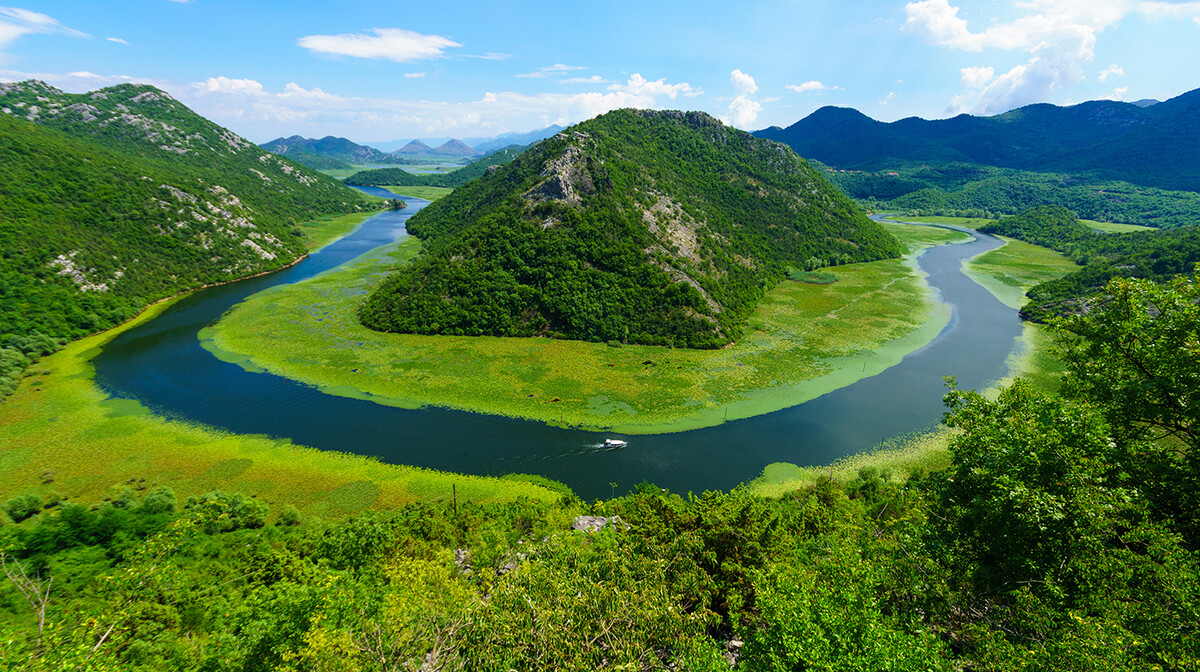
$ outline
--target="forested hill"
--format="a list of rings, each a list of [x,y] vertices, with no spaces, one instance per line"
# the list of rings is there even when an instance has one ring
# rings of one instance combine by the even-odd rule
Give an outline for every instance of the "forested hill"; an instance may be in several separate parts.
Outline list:
[[[225,281],[284,266],[305,253],[304,241],[294,226],[313,217],[368,208],[359,193],[331,179],[269,153],[205,119],[153,87],[124,85],[85,94],[65,94],[38,81],[0,84],[0,184],[5,192],[0,202],[0,392],[8,389],[13,372],[57,343],[109,327],[132,316],[148,302],[208,283]]]
[[[378,287],[361,309],[362,323],[379,330],[435,334],[550,336],[596,341],[618,341],[712,348],[735,339],[765,288],[784,277],[786,269],[872,260],[899,255],[899,244],[788,147],[725,126],[703,113],[621,110],[581,123],[529,149],[511,163],[470,182],[411,218],[408,231],[426,240],[428,255],[396,272]]]
[[[410,160],[386,153],[372,147],[357,144],[345,138],[329,136],[319,139],[310,139],[296,135],[286,138],[281,137],[261,145],[263,149],[278,155],[284,156],[315,169],[322,170],[337,168],[347,168],[356,164],[408,164]]]
[[[936,165],[954,162],[1041,172],[1085,172],[1093,177],[1170,190],[1200,191],[1200,164],[1194,160],[1194,149],[1200,142],[1200,88],[1164,102],[1144,107],[1115,101],[1093,101],[1067,107],[1044,104],[1031,105],[991,117],[977,117],[965,114],[944,120],[904,119],[890,123],[876,121],[851,108],[824,107],[785,129],[774,127],[760,131],[755,135],[784,142],[802,155],[842,169],[877,170],[925,163]]]
[[[1082,266],[1079,270],[1061,278],[1043,283],[1028,291],[1029,303],[1020,310],[1023,317],[1039,321],[1066,314],[1085,313],[1094,308],[1095,298],[1113,278],[1144,278],[1164,283],[1178,275],[1190,273],[1200,261],[1200,228],[1184,227],[1167,231],[1151,231],[1116,234],[1098,234],[1079,222],[1071,212],[1060,206],[1041,206],[1012,217],[1003,218],[980,228],[981,232],[1007,236],[1057,250]]]

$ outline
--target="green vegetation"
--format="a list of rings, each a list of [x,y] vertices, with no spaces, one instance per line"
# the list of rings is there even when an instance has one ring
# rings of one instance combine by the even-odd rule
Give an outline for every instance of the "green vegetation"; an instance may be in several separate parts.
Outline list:
[[[289,265],[305,253],[304,236],[296,224],[318,217],[374,208],[361,195],[329,179],[263,152],[230,132],[198,116],[154,87],[123,85],[88,94],[66,94],[35,81],[2,86],[0,102],[14,114],[0,114],[0,179],[5,193],[0,202],[0,397],[10,392],[29,363],[69,340],[127,321],[150,302],[207,284],[223,282]]]
[[[1075,174],[1040,173],[964,164],[904,167],[874,172],[825,170],[830,180],[864,207],[874,210],[898,210],[913,216],[943,215],[990,219],[1005,215],[1014,215],[1036,206],[1051,204],[1062,206],[1087,219],[1163,228],[1188,226],[1200,219],[1200,194],[1190,191],[1170,191],[1108,180],[1092,179]]]
[[[302,223],[299,228],[304,234],[306,248],[310,253],[334,242],[357,229],[362,222],[375,214],[373,211],[339,216],[328,216]]]
[[[127,325],[77,341],[41,360],[15,393],[0,406],[0,493],[15,493],[39,483],[34,492],[47,500],[53,492],[67,495],[73,500],[99,502],[113,483],[165,485],[186,496],[217,488],[233,489],[274,504],[287,503],[308,515],[337,516],[374,507],[389,508],[410,502],[448,497],[455,487],[459,498],[486,501],[508,501],[520,496],[546,497],[546,490],[533,483],[446,474],[417,468],[386,465],[369,459],[306,448],[268,437],[236,435],[199,425],[163,419],[134,401],[107,398],[92,382],[93,371],[89,361],[103,344],[125,329],[155,317],[172,302],[163,302],[152,307]]]
[[[1190,271],[1200,259],[1200,229],[1190,227],[1167,231],[1149,231],[1098,235],[1076,220],[1072,214],[1059,206],[1046,206],[1030,210],[1018,216],[1002,219],[979,229],[985,232],[1009,236],[1043,245],[1060,252],[1082,267],[1069,275],[1039,284],[1028,292],[1030,301],[1021,310],[1022,317],[1042,321],[1054,315],[1087,310],[1109,280],[1115,277],[1149,278],[1161,282]]]
[[[1200,128],[1194,123],[1200,110],[1200,90],[1194,90],[1151,106],[1104,100],[1063,107],[1044,104],[1031,105],[986,118],[960,114],[951,119],[929,121],[909,118],[890,123],[880,123],[851,108],[824,107],[785,129],[774,127],[757,133],[761,136],[786,143],[801,155],[849,171],[879,171],[881,175],[900,179],[883,180],[873,197],[886,201],[915,190],[924,178],[911,175],[919,172],[978,175],[972,180],[981,180],[1001,169],[1031,172],[1010,181],[1016,193],[1037,181],[1036,174],[1057,174],[1067,178],[1069,183],[1110,181],[1168,190],[1200,191],[1200,172],[1190,150],[1200,141]],[[1012,212],[1047,203],[1059,203],[1079,212],[1082,208],[1052,199],[1021,204]]]
[[[700,113],[624,111],[605,114],[534,146],[511,163],[461,187],[409,219],[408,231],[426,240],[427,254],[387,278],[360,308],[360,320],[371,328],[394,332],[443,335],[544,336],[592,341],[714,348],[736,339],[765,289],[783,279],[789,266],[806,270],[898,255],[898,243],[861,213],[800,158],[776,144],[755,139]]]
[[[357,144],[344,138],[330,136],[320,139],[308,139],[297,135],[286,138],[278,138],[262,145],[263,149],[277,155],[283,156],[314,169],[322,171],[347,169],[357,166],[387,164],[412,164],[412,160],[380,151],[371,147]]]
[[[466,166],[446,173],[435,173],[419,174],[400,168],[386,168],[363,170],[347,177],[346,184],[357,186],[398,186],[435,187],[452,189],[487,174],[493,167],[510,163],[527,148],[520,146],[510,146],[496,151],[478,159]]]
[[[722,350],[695,350],[540,339],[398,335],[370,331],[355,321],[355,310],[367,290],[394,264],[418,257],[419,243],[412,239],[374,251],[318,278],[260,293],[235,307],[214,327],[201,333],[206,348],[247,368],[267,370],[316,385],[327,392],[404,406],[434,405],[532,419],[557,425],[615,428],[636,433],[675,431],[749,417],[791,406],[880,371],[929,340],[943,327],[948,316],[931,302],[910,258],[844,266],[828,270],[838,281],[827,286],[785,281],[769,291],[749,319],[750,328],[739,342]],[[963,234],[938,228],[886,225],[913,254],[926,246],[966,239]]]
[[[147,480],[119,481],[102,502],[26,488],[5,496],[23,522],[0,528],[8,584],[0,588],[0,662],[16,669],[387,670],[436,665],[443,669],[516,670],[674,669],[711,670],[749,669],[1030,670],[1186,670],[1200,666],[1200,579],[1196,403],[1196,349],[1173,346],[1192,337],[1200,315],[1199,276],[1163,286],[1119,278],[1107,289],[1114,301],[1061,325],[1069,365],[1063,399],[1042,395],[1020,381],[991,399],[950,386],[943,470],[900,473],[870,463],[795,489],[776,483],[778,499],[744,490],[683,497],[646,484],[621,497],[588,503],[567,495],[492,504],[442,499],[329,521],[222,487],[185,496]],[[764,481],[787,473],[769,468]]]
[[[432,201],[436,201],[452,193],[453,189],[445,187],[425,186],[402,186],[388,185],[383,187],[398,195],[418,198]]]

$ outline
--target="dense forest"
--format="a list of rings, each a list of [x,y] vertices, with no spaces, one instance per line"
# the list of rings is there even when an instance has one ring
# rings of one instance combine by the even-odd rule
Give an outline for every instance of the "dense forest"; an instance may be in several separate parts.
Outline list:
[[[782,279],[790,268],[806,269],[897,256],[900,245],[810,166],[784,146],[737,131],[704,114],[621,110],[584,122],[525,151],[512,162],[465,184],[408,221],[408,230],[425,241],[427,254],[390,275],[360,308],[362,323],[379,330],[432,334],[546,336],[586,340],[715,348],[736,338],[765,288]]]
[[[993,217],[1017,214],[1035,206],[1051,204],[1066,207],[1084,219],[1168,228],[1191,225],[1200,220],[1200,194],[1192,191],[1170,191],[1076,174],[1033,172],[960,163],[907,166],[890,170],[866,172],[826,169],[826,174],[840,189],[868,209],[879,211],[901,211],[913,216],[934,215]]]
[[[481,177],[495,166],[510,163],[527,148],[513,144],[487,155],[462,168],[447,172],[420,174],[411,173],[401,168],[386,168],[363,170],[345,179],[345,183],[354,186],[430,186],[448,188],[456,188],[471,180]]]
[[[179,498],[169,489],[141,479],[114,486],[111,497],[98,505],[72,502],[46,485],[10,497],[2,508],[14,523],[1,527],[0,666],[15,670],[732,670],[1191,670],[1200,666],[1200,485],[1198,350],[1162,345],[1189,342],[1200,319],[1200,277],[1164,284],[1118,278],[1107,288],[1112,301],[1059,325],[1067,368],[1063,397],[1045,397],[1019,381],[993,398],[950,387],[946,422],[957,429],[945,471],[900,475],[866,467],[845,483],[824,478],[774,500],[740,491],[679,495],[648,485],[607,501],[581,502],[565,489],[553,500],[484,505],[447,499],[330,521],[307,519],[291,507],[218,491]]]
[[[1079,270],[1059,279],[1043,283],[1029,290],[1029,302],[1021,309],[1021,316],[1041,322],[1055,315],[1089,310],[1098,298],[1104,297],[1103,289],[1113,277],[1145,278],[1164,283],[1179,274],[1191,272],[1200,261],[1200,229],[1187,227],[1164,231],[1151,231],[1115,234],[1099,234],[1080,223],[1070,211],[1063,207],[1050,205],[1031,209],[1017,216],[1003,218],[981,227],[981,232],[1007,236],[1059,251],[1083,267]]]
[[[29,362],[63,342],[118,324],[152,301],[208,283],[220,282],[282,267],[305,254],[304,240],[295,225],[316,217],[371,207],[356,190],[264,151],[199,116],[154,87],[123,85],[86,94],[65,94],[37,81],[0,86],[0,175],[5,192],[0,200],[0,394],[8,394]]]

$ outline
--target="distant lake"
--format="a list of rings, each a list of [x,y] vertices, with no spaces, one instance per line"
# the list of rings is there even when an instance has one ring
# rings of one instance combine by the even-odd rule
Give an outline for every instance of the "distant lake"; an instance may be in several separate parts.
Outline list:
[[[406,210],[382,212],[366,221],[359,230],[284,271],[198,292],[179,301],[157,318],[117,336],[94,360],[97,384],[113,397],[136,399],[164,416],[200,422],[238,433],[290,438],[295,444],[376,457],[382,461],[471,474],[537,473],[569,484],[582,498],[592,499],[626,491],[644,481],[679,492],[728,489],[758,476],[764,466],[775,461],[817,466],[865,450],[894,435],[929,428],[940,422],[945,375],[955,375],[961,388],[983,388],[1007,374],[1006,361],[1022,331],[1018,315],[960,272],[961,261],[1002,245],[998,239],[975,232],[971,243],[933,247],[917,259],[929,282],[954,310],[949,324],[935,340],[882,373],[791,408],[714,427],[671,434],[630,436],[557,428],[538,423],[435,408],[407,410],[322,393],[312,387],[270,374],[250,373],[233,364],[221,362],[201,348],[196,333],[243,299],[270,286],[301,281],[405,235],[405,221],[429,202],[405,196]],[[628,438],[629,447],[611,451],[602,448],[604,438]],[[392,198],[386,189],[364,188],[366,192]]]

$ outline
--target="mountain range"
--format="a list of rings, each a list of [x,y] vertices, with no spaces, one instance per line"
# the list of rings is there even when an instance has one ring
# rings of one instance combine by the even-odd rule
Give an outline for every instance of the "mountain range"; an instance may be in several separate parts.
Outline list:
[[[1031,105],[986,118],[964,114],[945,120],[904,119],[889,123],[877,121],[852,108],[824,107],[786,128],[773,127],[759,131],[754,135],[786,143],[801,155],[839,169],[875,171],[915,165],[961,163],[1038,172],[1085,173],[1091,177],[1171,190],[1200,191],[1200,162],[1195,160],[1196,147],[1200,147],[1200,88],[1162,102],[1142,101],[1131,103],[1103,100],[1064,107],[1047,104]]]

